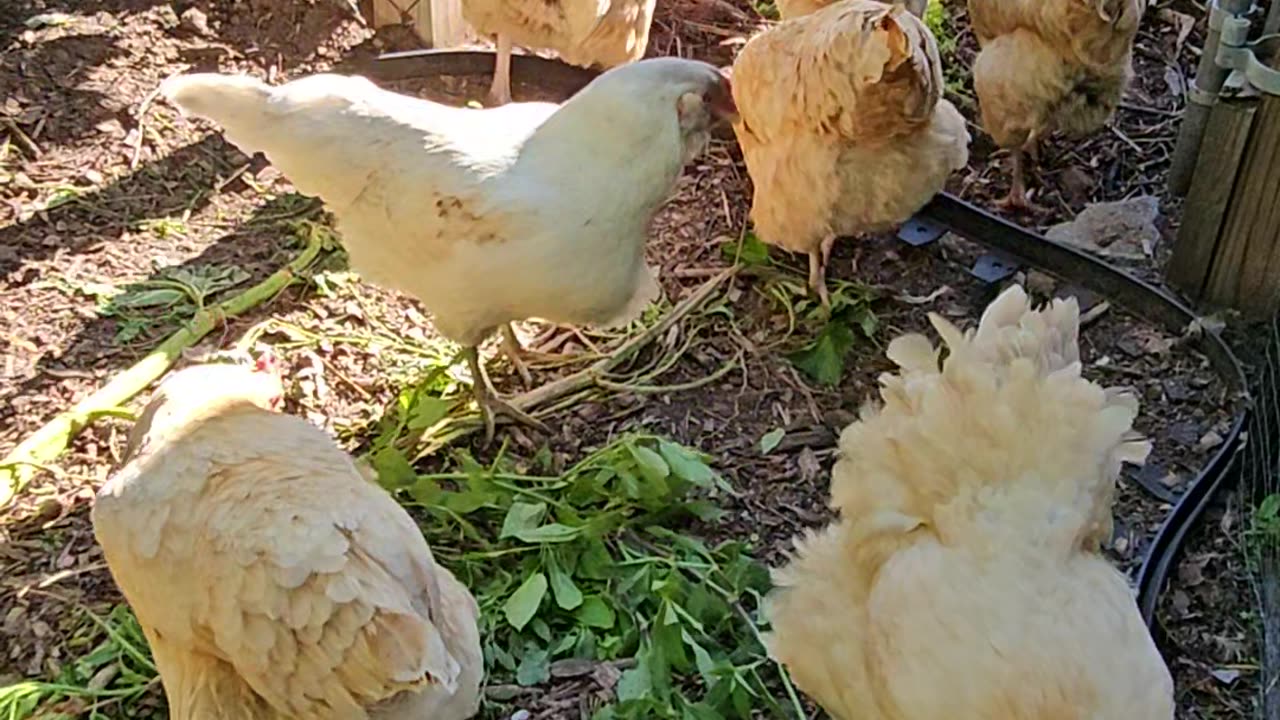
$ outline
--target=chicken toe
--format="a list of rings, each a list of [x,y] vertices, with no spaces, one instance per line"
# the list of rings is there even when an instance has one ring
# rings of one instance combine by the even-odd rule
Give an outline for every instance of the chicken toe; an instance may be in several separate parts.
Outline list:
[[[491,443],[495,435],[496,414],[500,414],[544,432],[550,431],[545,424],[521,410],[501,399],[488,376],[480,359],[477,347],[473,346],[466,349],[465,353],[471,371],[473,392],[485,427],[485,445]]]
[[[530,372],[524,359],[525,351],[515,334],[513,328],[509,322],[502,326],[502,349],[520,376],[526,388],[531,387],[533,383]]]
[[[809,277],[808,284],[811,291],[817,295],[823,307],[830,309],[830,299],[825,280],[825,263],[823,259],[824,253],[820,250],[814,250],[809,253]]]
[[[504,34],[498,34],[496,42],[495,65],[492,84],[488,96],[489,107],[503,105],[512,102],[510,87],[510,75],[512,44],[510,37]]]

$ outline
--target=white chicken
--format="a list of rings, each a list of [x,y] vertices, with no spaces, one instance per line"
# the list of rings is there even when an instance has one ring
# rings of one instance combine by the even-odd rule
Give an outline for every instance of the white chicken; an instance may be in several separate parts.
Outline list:
[[[1174,720],[1173,681],[1139,613],[1125,577],[1100,555],[1100,545],[1112,532],[1112,501],[1122,462],[1143,463],[1151,446],[1132,429],[1139,401],[1126,389],[1101,387],[1081,376],[1078,305],[1072,298],[1035,311],[1023,289],[1014,284],[987,307],[976,331],[962,332],[937,314],[929,317],[946,344],[945,353],[923,335],[903,335],[889,344],[887,354],[899,370],[880,377],[882,406],[869,405],[841,435],[831,482],[831,502],[840,519],[799,539],[795,558],[775,575],[776,589],[770,600],[770,653],[786,666],[794,681],[839,720]]]
[[[163,382],[130,434],[128,464],[100,489],[93,511],[94,531],[115,580],[135,612],[150,645],[175,720],[402,719],[460,720],[476,713],[483,667],[474,597],[448,570],[437,565],[415,521],[384,491],[366,480],[353,462],[326,434],[301,419],[269,411],[283,393],[278,376],[236,365],[207,365],[184,369]]]
[[[626,65],[605,73],[564,104],[520,103],[484,110],[455,108],[382,90],[363,78],[319,74],[272,88],[251,77],[202,74],[175,77],[165,82],[161,92],[187,112],[219,122],[230,140],[246,152],[262,151],[302,192],[321,196],[334,212],[354,269],[372,281],[416,296],[432,313],[440,333],[464,345],[488,439],[493,437],[494,409],[537,426],[538,422],[498,399],[478,359],[477,345],[496,328],[503,329],[505,350],[525,376],[510,321],[537,318],[561,324],[613,325],[633,319],[660,293],[653,273],[643,259],[650,221],[671,190],[685,163],[705,147],[714,118],[736,117],[728,80],[710,64],[664,57]]]

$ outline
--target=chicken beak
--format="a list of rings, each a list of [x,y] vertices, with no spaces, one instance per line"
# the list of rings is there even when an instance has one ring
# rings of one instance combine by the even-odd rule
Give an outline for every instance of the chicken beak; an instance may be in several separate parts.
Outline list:
[[[717,92],[713,93],[709,100],[709,106],[713,116],[720,120],[733,124],[737,123],[739,119],[739,113],[733,97],[731,81],[731,68],[720,68],[721,82]]]

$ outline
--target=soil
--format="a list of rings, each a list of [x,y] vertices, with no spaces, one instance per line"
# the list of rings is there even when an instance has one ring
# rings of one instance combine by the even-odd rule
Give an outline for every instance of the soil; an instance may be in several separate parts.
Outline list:
[[[299,203],[284,178],[261,159],[246,158],[203,123],[184,120],[150,93],[164,77],[190,70],[244,71],[275,80],[331,69],[358,71],[380,52],[416,47],[417,39],[400,27],[370,33],[333,2],[204,0],[175,6],[147,0],[21,1],[0,19],[0,92],[8,144],[0,162],[0,454],[145,354],[173,327],[160,324],[123,335],[120,320],[98,313],[98,288],[145,280],[163,267],[235,266],[260,281],[298,252],[298,233],[280,220],[320,218],[315,204]],[[740,493],[713,535],[749,538],[763,562],[777,563],[797,532],[827,520],[826,483],[837,433],[873,393],[889,336],[927,328],[926,310],[969,325],[999,290],[968,273],[980,248],[951,236],[919,249],[887,236],[840,244],[829,272],[833,280],[855,280],[876,290],[877,339],[857,345],[834,389],[810,382],[786,358],[806,340],[804,327],[787,339],[787,319],[759,279],[740,275],[723,295],[726,311],[681,332],[698,332],[697,341],[660,383],[696,383],[739,356],[739,368],[680,393],[608,395],[565,409],[554,417],[549,438],[519,428],[502,430],[530,455],[546,442],[558,457],[574,459],[623,431],[642,429],[703,449]],[[101,611],[121,601],[94,543],[87,512],[94,491],[117,466],[128,423],[104,418],[84,431],[50,471],[39,474],[0,524],[0,630],[9,653],[0,659],[0,681],[52,677],[72,656],[79,607]],[[1224,437],[1235,399],[1201,356],[1175,336],[1113,307],[1084,329],[1081,341],[1087,372],[1103,384],[1134,386],[1143,400],[1139,427],[1155,444],[1150,463],[1121,482],[1108,556],[1132,576],[1162,519]],[[1129,269],[1155,281],[1177,222],[1180,203],[1166,196],[1163,181],[1182,103],[1177,80],[1193,74],[1205,14],[1188,0],[1151,3],[1135,56],[1136,82],[1112,124],[1080,143],[1050,138],[1031,179],[1044,213],[1011,219],[1039,229],[1071,218],[1089,203],[1149,194],[1161,199],[1165,243]],[[358,282],[326,293],[294,287],[216,331],[185,358],[194,361],[233,344],[249,328],[273,316],[279,321],[265,337],[297,378],[287,408],[326,428],[356,451],[415,369],[403,356],[366,346],[307,337],[340,335],[349,328],[419,341],[433,335],[417,303]],[[1180,719],[1249,716],[1257,694],[1248,584],[1228,527],[1232,511],[1220,509],[1193,543],[1160,609],[1168,659],[1178,683]],[[719,140],[689,168],[654,227],[649,259],[660,268],[667,297],[677,301],[726,265],[722,246],[736,244],[746,226],[751,187],[734,144]],[[762,21],[747,0],[660,1],[649,54],[691,56],[724,65]],[[949,190],[988,208],[1009,189],[1003,160],[980,131],[965,72],[948,92],[974,124],[971,167],[954,177]],[[484,95],[484,77],[394,82],[390,88],[459,104]],[[577,686],[552,689],[529,709],[535,718],[575,716]],[[962,8],[956,6],[956,68],[968,67],[976,48]],[[1074,291],[1040,272],[1017,276],[1042,297]],[[67,23],[27,28],[28,17],[55,11],[74,13]],[[497,363],[493,377],[503,391],[519,392],[519,379]],[[762,455],[759,440],[777,427],[787,431],[777,449]],[[557,100],[536,88],[516,87],[517,99]],[[535,384],[554,379],[563,370],[535,366]],[[205,15],[207,28],[179,16],[193,6]],[[1179,40],[1181,17],[1195,18],[1189,35]]]

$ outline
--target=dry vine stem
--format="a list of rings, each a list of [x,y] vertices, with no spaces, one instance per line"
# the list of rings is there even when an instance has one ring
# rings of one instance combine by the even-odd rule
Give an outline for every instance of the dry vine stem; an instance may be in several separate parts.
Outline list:
[[[533,414],[532,409],[549,404],[574,393],[598,385],[605,375],[634,355],[655,339],[663,335],[673,325],[705,302],[719,285],[738,271],[739,265],[725,270],[705,283],[677,305],[659,321],[606,357],[579,371],[541,386],[514,398],[509,402],[518,409]],[[481,423],[477,421],[464,428],[457,429],[436,427],[428,430],[419,440],[425,445],[414,457],[415,461],[432,454],[446,445],[479,429]],[[610,383],[616,387],[624,386]]]
[[[198,342],[226,318],[239,315],[270,299],[294,282],[297,276],[315,261],[324,247],[324,235],[313,228],[310,232],[307,246],[291,263],[241,294],[212,307],[199,310],[189,323],[168,338],[150,354],[99,389],[50,421],[14,448],[0,463],[0,508],[6,507],[39,469],[62,453],[76,436],[98,417],[126,402],[164,374],[185,350]]]

